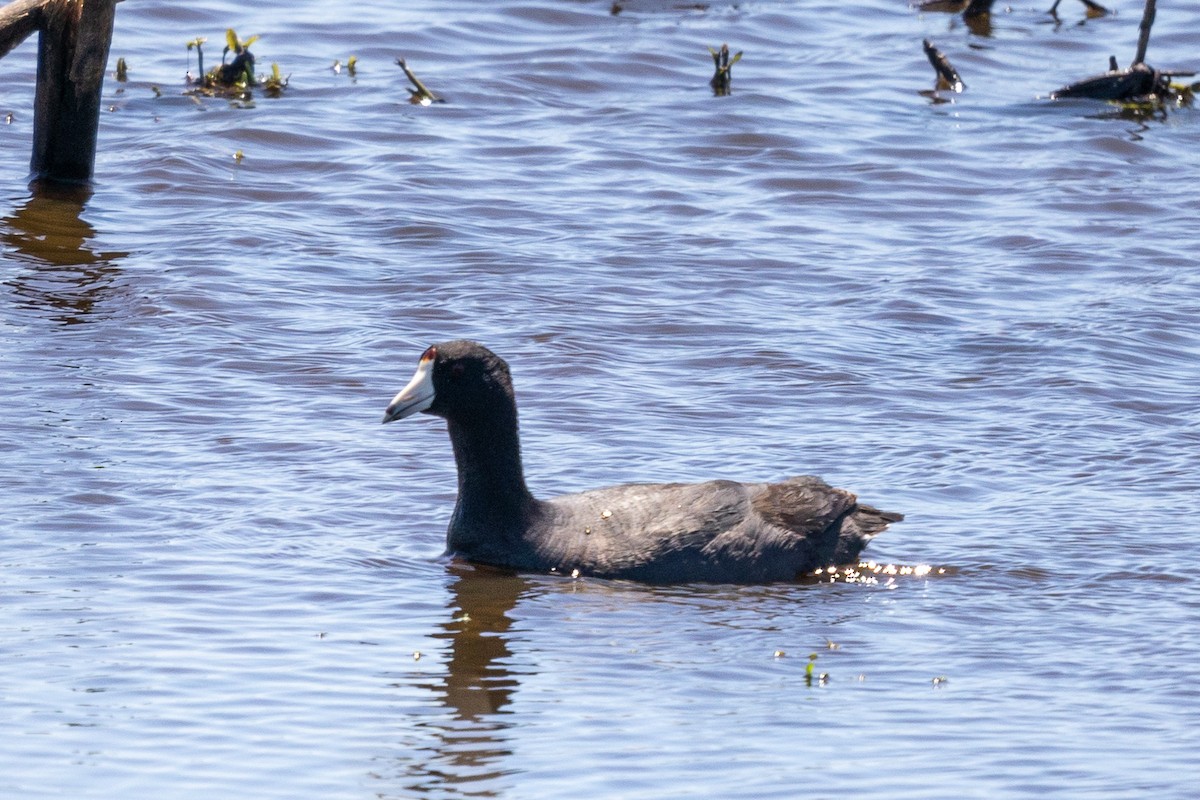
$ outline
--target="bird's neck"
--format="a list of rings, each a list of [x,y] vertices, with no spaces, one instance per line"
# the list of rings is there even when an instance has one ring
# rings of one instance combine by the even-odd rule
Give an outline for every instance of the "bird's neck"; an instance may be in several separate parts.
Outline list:
[[[526,516],[535,503],[524,479],[515,409],[498,411],[466,420],[450,420],[448,426],[458,470],[458,498],[455,516],[456,526],[502,533],[506,527]]]

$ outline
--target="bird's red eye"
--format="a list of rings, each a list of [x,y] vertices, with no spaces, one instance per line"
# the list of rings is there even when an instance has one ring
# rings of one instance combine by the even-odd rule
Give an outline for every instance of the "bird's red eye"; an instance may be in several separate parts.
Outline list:
[[[457,378],[461,377],[465,372],[465,365],[460,362],[452,364],[450,371],[452,377]]]

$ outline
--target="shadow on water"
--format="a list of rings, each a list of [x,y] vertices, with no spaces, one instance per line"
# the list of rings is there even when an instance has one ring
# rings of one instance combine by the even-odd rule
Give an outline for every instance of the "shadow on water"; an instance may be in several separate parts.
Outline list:
[[[119,272],[115,263],[129,254],[121,252],[100,252],[91,245],[97,232],[82,216],[92,192],[82,186],[36,184],[30,197],[10,214],[0,219],[0,239],[4,244],[6,259],[28,267],[6,278],[5,285],[12,290],[20,307],[49,312],[52,320],[65,324],[83,323],[96,312],[110,290]]]
[[[409,777],[418,779],[406,788],[416,793],[461,794],[465,796],[492,796],[491,783],[509,773],[501,764],[513,755],[505,733],[515,724],[507,710],[523,672],[513,666],[507,634],[514,621],[509,614],[532,583],[514,574],[456,563],[450,570],[458,578],[451,587],[450,617],[432,637],[450,642],[446,670],[435,683],[418,684],[449,712],[420,724],[433,738],[423,763],[406,766]]]

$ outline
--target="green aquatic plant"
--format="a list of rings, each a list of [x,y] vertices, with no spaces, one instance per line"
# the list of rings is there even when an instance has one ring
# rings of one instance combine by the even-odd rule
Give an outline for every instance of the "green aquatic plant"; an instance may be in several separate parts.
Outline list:
[[[271,74],[262,80],[263,89],[266,94],[273,97],[279,96],[287,85],[289,76],[286,77],[281,74],[278,64],[273,62]]]
[[[117,60],[116,64],[115,77],[118,82],[126,82],[128,79],[128,69],[127,64],[124,58],[120,56]]]
[[[255,57],[249,50],[250,45],[260,38],[256,35],[244,41],[239,38],[234,29],[230,28],[226,32],[226,44],[222,53],[222,63],[205,74],[204,79],[209,86],[236,87],[242,89],[256,84],[254,72]],[[235,56],[228,64],[225,60],[231,51]]]
[[[226,32],[226,45],[223,54],[223,60],[230,51],[234,52],[235,56],[248,51],[250,45],[257,41],[261,36],[255,35],[245,40],[241,40],[237,35],[235,29],[229,28]]]
[[[221,63],[206,72],[204,68],[202,45],[208,41],[203,37],[198,37],[186,43],[189,53],[193,49],[197,50],[199,78],[192,78],[190,70],[187,79],[192,88],[188,94],[226,97],[232,100],[244,102],[252,99],[250,88],[260,85],[268,96],[279,96],[288,84],[288,77],[282,74],[278,65],[273,63],[271,74],[260,78],[254,73],[255,57],[249,47],[261,38],[257,35],[242,40],[233,28],[228,28],[226,34]],[[227,61],[232,52],[233,58]]]
[[[198,66],[197,71],[200,76],[204,76],[202,45],[208,41],[205,37],[197,37],[187,42],[187,48],[189,55],[189,63],[188,80],[191,81],[190,72],[190,53],[194,48],[198,56]]]
[[[730,68],[742,58],[743,52],[739,51],[732,58],[727,44],[723,44],[719,50],[709,47],[708,49],[713,59],[715,67],[715,72],[710,82],[715,96],[726,96],[732,93],[731,84],[732,77]]]
[[[815,682],[818,685],[823,686],[829,682],[829,673],[816,673],[816,664],[818,657],[817,653],[811,653],[808,658],[808,662],[805,667],[805,681],[806,685],[811,687]]]
[[[347,60],[344,65],[347,72],[352,78],[356,77],[357,57],[352,54]],[[333,62],[331,68],[335,74],[340,74],[343,68],[343,64],[340,59]]]

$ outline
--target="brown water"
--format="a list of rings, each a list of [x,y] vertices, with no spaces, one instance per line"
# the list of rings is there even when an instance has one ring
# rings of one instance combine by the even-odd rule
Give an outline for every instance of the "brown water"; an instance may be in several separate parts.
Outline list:
[[[1142,121],[1096,103],[1039,100],[1059,86],[1133,57],[1140,6],[1085,23],[1081,7],[1064,2],[1056,25],[1038,4],[996,9],[989,36],[897,2],[692,4],[611,2],[272,4],[135,2],[120,4],[112,55],[129,61],[129,83],[107,82],[94,192],[82,204],[26,190],[35,48],[30,42],[4,59],[0,73],[0,231],[1,452],[0,795],[17,798],[720,797],[1191,797],[1199,775],[1195,731],[1200,723],[1200,552],[1193,511],[1200,488],[1200,274],[1197,256],[1200,112],[1184,107]],[[670,587],[484,573],[439,559],[455,482],[443,428],[427,417],[381,428],[382,409],[431,341],[476,337],[508,358],[516,375],[529,480],[543,496],[629,480],[769,479],[809,471],[907,516],[867,550],[880,565],[933,565],[933,573],[761,587]],[[188,40],[203,34],[211,64],[230,25],[292,78],[285,95],[243,107],[183,95]],[[1149,57],[1158,67],[1197,69],[1198,7],[1161,2]],[[947,53],[969,88],[950,103],[931,103],[923,37]],[[708,46],[743,50],[729,98],[711,96]],[[411,107],[397,55],[449,103]],[[357,55],[356,77],[329,66]]]

